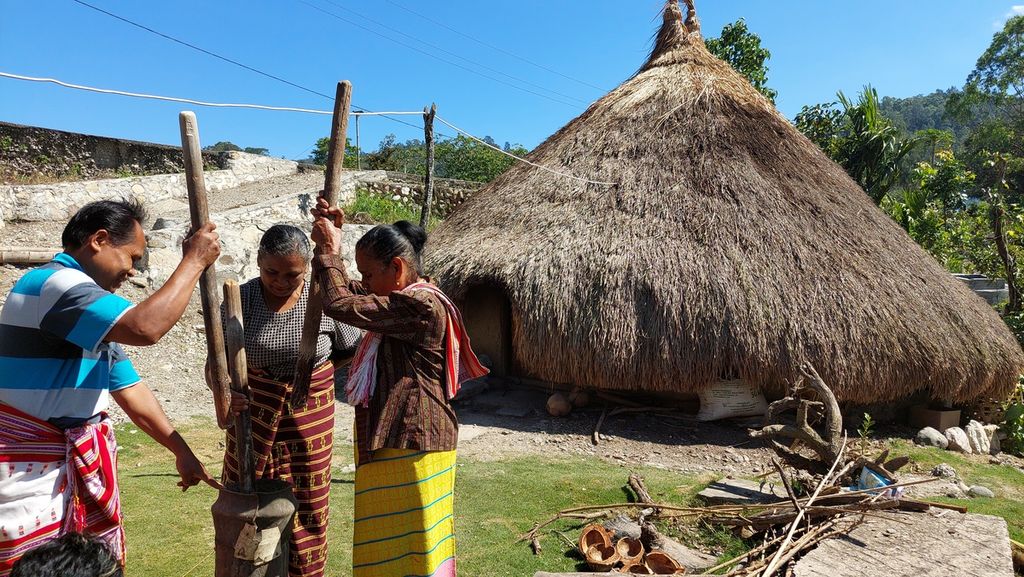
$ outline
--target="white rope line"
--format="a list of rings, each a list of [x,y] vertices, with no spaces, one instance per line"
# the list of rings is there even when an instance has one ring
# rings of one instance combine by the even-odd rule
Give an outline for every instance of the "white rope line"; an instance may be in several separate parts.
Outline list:
[[[219,103],[207,102],[190,99],[106,89],[80,85],[64,82],[57,79],[25,76],[0,71],[0,77],[29,81],[55,84],[68,88],[104,94],[111,94],[137,98],[186,103],[201,106],[225,108],[240,108],[331,115],[333,111],[328,111],[303,108],[234,103]],[[439,116],[435,116],[435,119],[471,139],[502,154],[555,175],[590,184],[606,186],[614,186],[619,183],[596,181],[561,172],[530,161],[497,147],[454,125]],[[395,111],[397,112],[349,112],[356,116],[409,115],[422,115],[422,112],[417,112]]]
[[[560,172],[517,156],[487,142],[453,125],[439,116],[435,116],[435,119],[446,125],[456,131],[479,143],[507,156],[555,175],[583,182],[589,184],[608,186],[615,186],[619,183],[596,181]]]
[[[57,84],[64,87],[105,94],[111,94],[137,98],[186,103],[199,106],[226,108],[242,108],[264,110],[294,112],[327,115],[332,115],[332,111],[301,108],[239,103],[220,103],[201,101],[191,99],[131,92],[111,89],[106,89],[80,85],[64,82],[56,79],[25,76],[3,72],[0,72],[0,76],[20,80]],[[409,112],[405,111],[387,112],[377,112],[361,111],[349,113],[356,116],[411,115],[422,115],[422,112]]]

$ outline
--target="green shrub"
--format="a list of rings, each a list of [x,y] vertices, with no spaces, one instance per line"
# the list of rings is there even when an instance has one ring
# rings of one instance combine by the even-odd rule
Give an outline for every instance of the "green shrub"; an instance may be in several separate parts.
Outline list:
[[[420,208],[401,201],[396,201],[386,197],[377,195],[365,189],[357,189],[355,201],[343,208],[349,221],[354,223],[358,220],[357,216],[366,215],[374,223],[380,223],[389,224],[399,220],[405,220],[418,224],[420,219]],[[442,220],[432,215],[428,224],[428,231],[433,230]]]
[[[1017,387],[1006,404],[1006,411],[1003,423],[1000,427],[1007,436],[1001,447],[1004,451],[1019,455],[1024,455],[1024,375],[1018,381]]]

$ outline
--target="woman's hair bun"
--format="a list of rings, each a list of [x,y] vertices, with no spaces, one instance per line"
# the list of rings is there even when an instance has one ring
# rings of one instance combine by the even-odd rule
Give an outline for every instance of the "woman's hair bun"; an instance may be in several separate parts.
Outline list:
[[[421,253],[427,241],[427,234],[425,230],[419,226],[405,220],[394,222],[394,227],[408,240],[418,256]]]

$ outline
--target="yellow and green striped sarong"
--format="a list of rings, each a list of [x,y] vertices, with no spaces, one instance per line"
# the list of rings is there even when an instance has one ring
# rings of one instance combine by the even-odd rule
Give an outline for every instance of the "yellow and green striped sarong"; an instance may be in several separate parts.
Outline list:
[[[433,452],[393,449],[374,450],[372,461],[358,464],[355,475],[355,501],[353,547],[353,577],[456,577],[453,505],[456,451]]]

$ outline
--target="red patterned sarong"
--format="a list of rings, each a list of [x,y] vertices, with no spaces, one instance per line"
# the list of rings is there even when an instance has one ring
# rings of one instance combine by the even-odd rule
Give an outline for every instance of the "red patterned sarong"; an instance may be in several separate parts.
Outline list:
[[[116,446],[112,422],[104,414],[100,423],[63,430],[0,402],[0,577],[6,577],[14,564],[25,552],[69,532],[85,532],[104,541],[123,566],[125,560],[125,547],[116,470]]]
[[[283,480],[292,484],[298,507],[292,532],[289,577],[318,577],[323,575],[327,557],[327,536],[335,407],[334,396],[333,364],[328,362],[313,371],[306,408],[293,413],[289,401],[291,384],[272,380],[250,373],[248,378],[252,399],[250,406],[252,422],[256,477]],[[236,483],[239,475],[235,455],[236,442],[233,429],[228,429],[223,476],[225,484]]]

